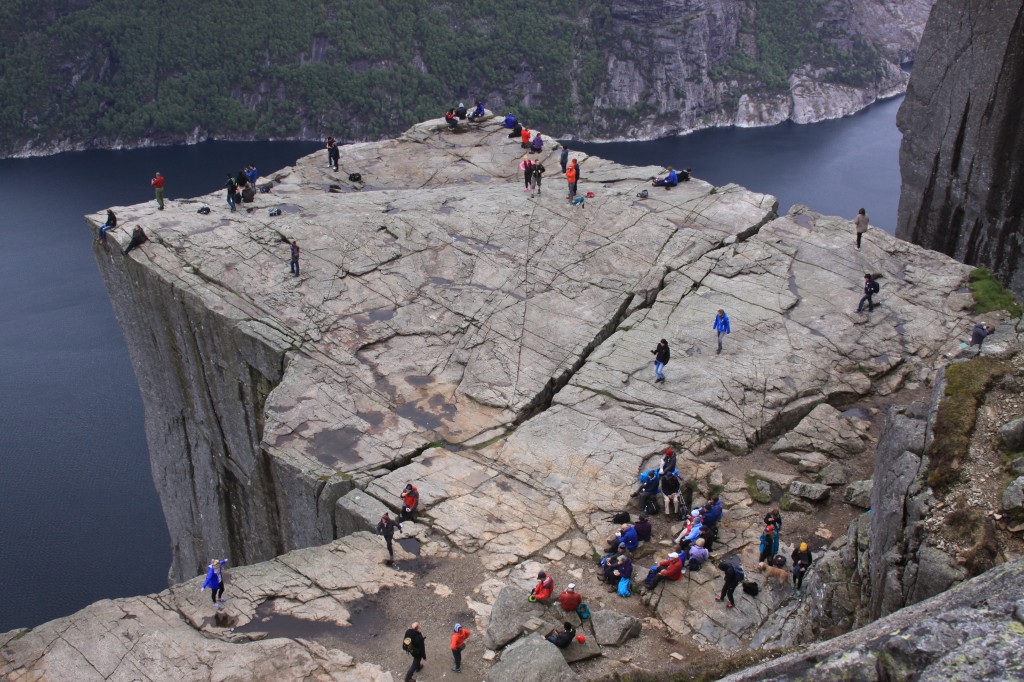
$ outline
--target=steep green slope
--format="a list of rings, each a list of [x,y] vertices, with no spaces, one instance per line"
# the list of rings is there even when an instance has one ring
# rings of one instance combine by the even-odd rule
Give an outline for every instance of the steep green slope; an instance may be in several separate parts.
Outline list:
[[[859,52],[830,36],[831,24],[817,20],[839,0],[701,0],[685,11],[660,1],[616,3],[614,11],[598,0],[507,0],[501,3],[455,3],[421,0],[179,1],[136,0],[7,0],[0,4],[0,23],[8,32],[0,48],[0,155],[32,147],[135,145],[141,140],[164,143],[207,137],[321,137],[331,133],[344,139],[373,138],[394,133],[419,120],[439,116],[447,105],[482,96],[494,107],[512,107],[532,124],[557,133],[571,130],[606,136],[620,134],[619,108],[594,103],[610,87],[610,63],[651,47],[664,54],[663,39],[695,47],[674,56],[685,73],[668,74],[670,79],[709,83],[713,76],[729,82],[698,97],[691,108],[714,112],[736,100],[738,90],[785,89],[785,76],[802,63],[836,67],[836,76],[867,60],[855,73],[869,83],[880,58],[870,46]],[[621,112],[627,120],[655,113],[660,104],[656,92],[644,84]],[[672,102],[668,114],[687,104]]]

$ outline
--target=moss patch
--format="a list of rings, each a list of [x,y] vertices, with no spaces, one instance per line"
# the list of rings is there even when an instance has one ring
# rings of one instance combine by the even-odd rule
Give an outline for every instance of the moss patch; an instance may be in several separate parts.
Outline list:
[[[961,502],[947,518],[947,525],[967,548],[962,553],[963,564],[971,577],[979,575],[994,566],[999,549],[995,528],[991,520],[980,511]]]
[[[769,504],[772,500],[771,495],[763,493],[757,486],[758,479],[748,475],[746,478],[746,486],[749,496],[755,501],[762,504]]]
[[[980,313],[1001,310],[1008,312],[1012,317],[1020,317],[1022,313],[1022,307],[1014,298],[1012,293],[1007,290],[986,268],[976,268],[969,276],[970,282],[969,286],[975,301],[974,311]]]
[[[970,437],[976,423],[977,411],[981,399],[993,381],[1012,369],[1007,361],[987,357],[981,357],[952,365],[946,371],[947,383],[944,398],[940,404],[934,428],[934,439],[928,451],[929,460],[928,484],[938,492],[944,491],[956,480],[960,466],[967,453]]]

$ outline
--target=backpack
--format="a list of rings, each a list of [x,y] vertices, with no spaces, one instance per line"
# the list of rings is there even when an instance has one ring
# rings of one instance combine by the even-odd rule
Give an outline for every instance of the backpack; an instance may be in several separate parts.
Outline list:
[[[282,212],[280,208],[273,208],[268,211],[268,215],[273,217],[276,216],[280,216]]]
[[[771,564],[780,569],[785,568],[787,561],[786,557],[780,554],[774,557]]]
[[[631,596],[631,579],[626,577],[621,577],[619,581],[617,589],[617,593],[622,597],[627,597]]]
[[[348,177],[349,181],[354,182],[361,182],[362,178],[360,173],[350,173]]]
[[[878,280],[872,280],[871,283],[871,289],[872,293],[879,293],[880,287],[880,286],[877,281]]]
[[[405,652],[412,654],[412,638],[406,637],[403,641],[402,648]]]
[[[659,511],[659,507],[655,497],[651,497],[646,500],[642,510],[645,514],[657,514]]]
[[[204,205],[197,210],[197,213],[200,214],[206,215],[210,213],[211,211],[209,207]]]
[[[586,604],[581,603],[577,608],[576,612],[581,619],[582,620],[586,620],[590,618],[590,610]]]
[[[734,568],[735,574],[740,581],[745,581],[745,574],[741,566],[735,563]]]
[[[756,582],[750,581],[744,581],[742,586],[743,592],[749,595],[754,597],[758,596],[759,592],[759,586]]]
[[[649,195],[648,190],[645,189],[638,193],[637,196],[639,198],[644,199],[648,198]]]
[[[631,518],[629,512],[623,511],[615,514],[611,517],[611,522],[617,524],[630,523]]]

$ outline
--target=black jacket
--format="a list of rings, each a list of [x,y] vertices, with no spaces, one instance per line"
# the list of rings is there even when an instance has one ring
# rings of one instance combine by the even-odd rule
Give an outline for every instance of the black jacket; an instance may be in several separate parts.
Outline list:
[[[791,555],[791,558],[794,563],[794,567],[801,565],[808,568],[813,562],[812,554],[810,551],[802,552],[795,548]]]
[[[410,639],[411,643],[407,650],[415,657],[426,660],[425,639],[421,632],[410,628],[405,632],[404,639]]]
[[[679,492],[680,488],[680,480],[675,476],[664,476],[661,480],[661,489],[664,494],[671,495]]]
[[[656,349],[652,353],[654,352],[656,361],[660,362],[665,365],[669,364],[670,356],[670,352],[668,344],[663,344],[659,343]]]

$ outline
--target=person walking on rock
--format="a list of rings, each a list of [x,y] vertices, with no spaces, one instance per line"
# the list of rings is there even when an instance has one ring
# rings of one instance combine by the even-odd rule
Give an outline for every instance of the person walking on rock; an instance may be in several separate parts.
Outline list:
[[[860,301],[856,312],[860,313],[865,303],[867,303],[869,312],[872,312],[874,307],[873,299],[873,295],[879,291],[879,284],[873,279],[871,274],[866,273],[864,276],[864,294]]]
[[[420,624],[415,621],[405,633],[402,646],[403,650],[410,654],[413,660],[404,677],[405,682],[415,682],[415,674],[423,669],[425,660],[427,659],[425,648],[425,638],[420,631]]]
[[[668,343],[666,339],[661,339],[656,348],[650,352],[655,355],[654,366],[656,377],[655,383],[665,382],[664,368],[668,363],[670,359],[670,351]]]
[[[206,580],[201,588],[201,592],[208,588],[211,590],[211,598],[212,602],[217,609],[221,609],[224,601],[223,595],[224,591],[223,566],[229,561],[225,558],[219,560],[215,559],[210,562],[208,569]]]
[[[450,645],[454,661],[454,665],[452,672],[461,673],[461,668],[462,652],[465,648],[466,642],[471,636],[471,632],[463,627],[461,624],[455,623]]]
[[[741,568],[730,562],[725,562],[720,564],[720,568],[724,573],[725,581],[719,597],[714,600],[717,602],[721,602],[728,598],[728,608],[734,608],[734,593],[735,589],[743,580],[744,574]]]
[[[716,332],[717,340],[717,349],[716,354],[720,354],[722,350],[722,345],[723,335],[731,333],[730,322],[728,317],[723,309],[719,309],[713,323],[713,328]]]
[[[866,214],[866,210],[863,207],[859,209],[858,214],[854,220],[856,232],[856,245],[858,249],[860,249],[862,236],[867,230],[869,225],[869,219]]]
[[[399,522],[406,521],[412,521],[414,514],[418,508],[419,496],[418,488],[408,482],[401,494],[403,505],[399,518]]]
[[[151,185],[154,189],[155,195],[159,210],[164,210],[164,191],[165,181],[163,176],[158,172],[156,172],[154,177],[151,181]]]
[[[533,170],[533,162],[525,153],[520,163],[520,168],[524,174],[524,192],[532,190]]]
[[[232,213],[236,211],[236,203],[235,196],[237,192],[237,185],[233,176],[229,172],[225,185],[227,202]]]
[[[801,595],[802,583],[807,571],[813,562],[813,556],[806,542],[802,542],[799,547],[792,552],[791,557],[793,564],[793,585],[798,596]]]
[[[533,174],[533,178],[532,183],[538,196],[541,192],[541,187],[543,174],[547,170],[539,160],[533,164],[532,168]]]
[[[300,250],[297,241],[293,239],[290,245],[290,272],[296,277],[300,277],[300,264],[299,266]]]
[[[394,564],[393,544],[393,540],[395,529],[402,530],[401,524],[397,522],[390,517],[389,513],[385,512],[381,517],[377,526],[377,533],[383,536],[385,540],[387,549],[389,556],[388,565]]]

